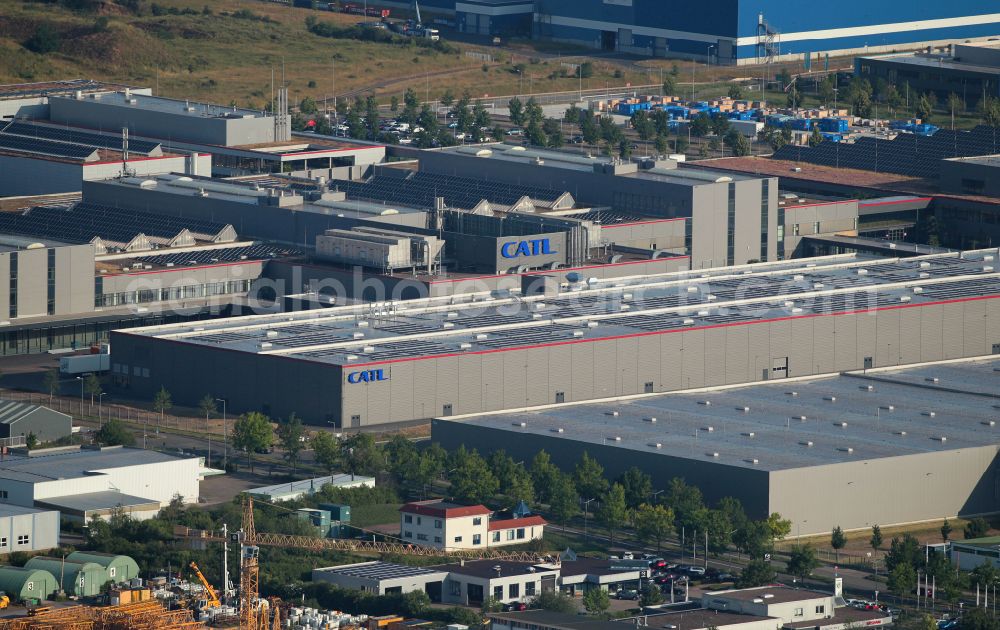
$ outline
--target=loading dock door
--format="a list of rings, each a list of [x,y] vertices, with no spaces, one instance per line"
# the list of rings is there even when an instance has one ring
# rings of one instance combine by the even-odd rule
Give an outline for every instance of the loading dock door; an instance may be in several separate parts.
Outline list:
[[[771,379],[787,378],[788,374],[788,357],[781,357],[772,359]]]
[[[425,586],[425,592],[433,603],[440,603],[442,599],[443,584],[440,580],[436,582],[428,582]]]

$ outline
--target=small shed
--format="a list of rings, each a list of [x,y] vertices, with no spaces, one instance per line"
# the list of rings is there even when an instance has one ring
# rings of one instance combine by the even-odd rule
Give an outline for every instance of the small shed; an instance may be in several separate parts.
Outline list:
[[[59,589],[56,578],[47,571],[43,570],[10,566],[0,566],[0,589],[8,595],[12,601],[23,601],[28,598],[47,599]]]
[[[8,400],[0,400],[0,438],[22,437],[26,439],[29,434],[34,434],[39,443],[51,442],[70,435],[72,431],[72,420],[70,416],[40,405]]]
[[[102,587],[108,580],[107,573],[101,565],[91,562],[73,562],[69,560],[64,561],[60,558],[42,557],[32,557],[26,564],[25,568],[44,570],[54,576],[61,576],[62,590],[69,596],[87,597],[100,594]]]
[[[67,556],[67,560],[75,562],[86,562],[98,564],[106,570],[108,580],[117,583],[125,582],[138,577],[140,572],[137,562],[129,556],[87,551],[75,551]]]

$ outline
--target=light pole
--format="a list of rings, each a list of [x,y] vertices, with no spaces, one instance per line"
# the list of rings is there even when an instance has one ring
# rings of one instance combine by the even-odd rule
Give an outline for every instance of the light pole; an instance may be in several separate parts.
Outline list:
[[[84,378],[80,376],[76,376],[76,380],[80,381],[81,390],[80,391],[80,416],[82,417],[83,413],[84,399]]]
[[[217,398],[216,402],[222,402],[223,406],[223,423],[224,445],[223,468],[225,469],[228,465],[228,449],[227,426],[227,416],[226,412],[227,408],[227,404],[225,399]]]
[[[665,491],[662,489],[651,493],[650,498],[651,496],[651,504],[655,504],[656,496]]]
[[[102,405],[103,400],[103,396],[106,395],[106,392],[101,392],[98,397],[99,407],[99,424],[103,424]]]
[[[593,498],[582,501],[584,506],[585,531],[585,539],[589,541],[588,524],[588,510],[589,504],[597,498]]]

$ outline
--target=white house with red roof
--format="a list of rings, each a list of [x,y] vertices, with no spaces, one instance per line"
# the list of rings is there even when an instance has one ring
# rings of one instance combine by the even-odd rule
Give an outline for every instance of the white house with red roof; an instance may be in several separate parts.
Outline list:
[[[407,503],[400,508],[400,536],[404,542],[439,548],[458,549],[474,549],[522,544],[542,538],[546,522],[541,516],[529,514],[521,506],[511,514],[496,513],[482,505],[461,505],[438,499]]]

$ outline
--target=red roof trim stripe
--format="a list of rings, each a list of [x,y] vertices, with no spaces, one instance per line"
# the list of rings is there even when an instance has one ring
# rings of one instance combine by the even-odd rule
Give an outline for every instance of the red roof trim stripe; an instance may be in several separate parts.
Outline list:
[[[497,521],[491,521],[488,526],[489,531],[496,531],[522,527],[535,526],[543,526],[549,524],[541,516],[534,515],[521,518],[501,520]]]

